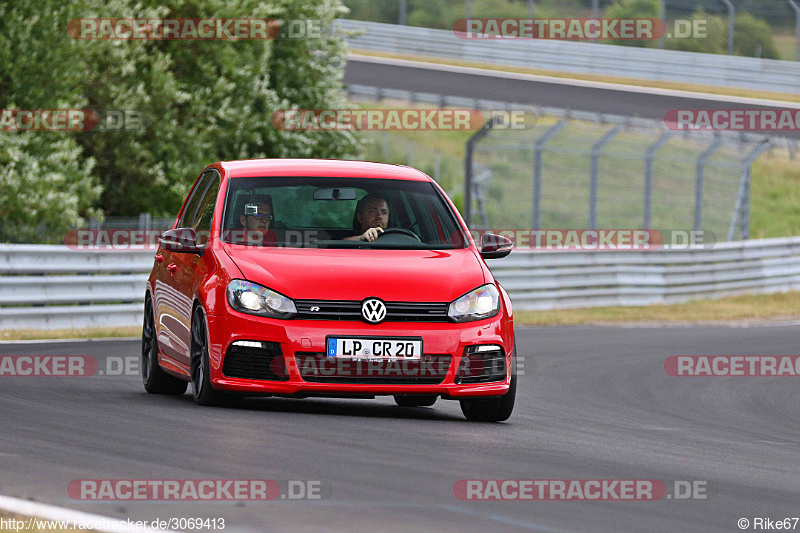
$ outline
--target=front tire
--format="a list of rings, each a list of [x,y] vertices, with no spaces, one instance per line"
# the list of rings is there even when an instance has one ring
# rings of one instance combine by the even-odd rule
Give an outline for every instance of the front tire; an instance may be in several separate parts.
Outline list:
[[[141,361],[142,378],[144,387],[147,392],[153,394],[181,395],[185,393],[188,385],[186,381],[181,380],[166,373],[158,363],[158,356],[159,352],[155,324],[154,311],[152,301],[148,294],[145,301],[142,338]]]
[[[512,351],[512,372],[509,389],[505,395],[495,398],[482,398],[460,400],[460,404],[462,412],[467,419],[471,421],[494,422],[506,421],[511,415],[514,407],[517,383],[516,360],[516,342],[514,339],[514,347]]]
[[[228,405],[236,403],[239,397],[213,389],[210,380],[208,349],[209,342],[203,309],[198,306],[193,314],[191,332],[190,365],[193,398],[197,404],[206,406],[213,405]]]

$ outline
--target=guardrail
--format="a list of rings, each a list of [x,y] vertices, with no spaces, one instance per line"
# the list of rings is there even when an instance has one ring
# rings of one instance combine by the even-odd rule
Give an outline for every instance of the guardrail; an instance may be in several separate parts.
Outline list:
[[[145,284],[153,263],[154,252],[150,250],[112,250],[78,251],[60,245],[18,245],[0,244],[0,330],[19,329],[72,329],[76,328],[133,326],[141,324]]]
[[[457,59],[473,62],[514,66],[562,72],[609,75],[613,76],[763,90],[790,93],[800,93],[800,62],[609,45],[550,40],[527,39],[467,40],[457,38],[453,31],[352,20],[340,19],[339,23],[344,30],[363,30],[362,34],[348,37],[348,44],[353,49]]]
[[[493,272],[511,295],[516,310],[529,310],[606,306],[625,306],[683,302],[698,298],[713,298],[742,293],[766,293],[800,289],[800,237],[716,244],[707,249],[636,251],[550,251],[516,250],[506,259],[490,262]],[[153,251],[75,251],[64,246],[0,244],[0,329],[60,329],[115,326],[136,326],[141,324],[145,283],[153,263]]]

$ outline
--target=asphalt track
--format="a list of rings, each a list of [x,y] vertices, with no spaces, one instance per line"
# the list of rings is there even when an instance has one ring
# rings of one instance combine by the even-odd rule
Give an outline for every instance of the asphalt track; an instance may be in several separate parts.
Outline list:
[[[538,76],[516,75],[503,72],[361,56],[351,56],[347,62],[344,83],[376,86],[386,88],[441,94],[548,107],[553,107],[662,120],[668,111],[678,109],[768,109],[797,108],[798,104],[774,102],[765,105],[748,101],[749,99],[607,84]],[[800,131],[780,132],[785,137],[800,138]]]
[[[120,518],[226,517],[228,531],[738,531],[737,519],[797,517],[800,513],[800,389],[797,377],[757,378],[684,378],[667,376],[662,364],[667,356],[692,354],[781,355],[797,354],[798,325],[754,327],[577,327],[517,328],[520,356],[524,357],[515,412],[506,424],[467,423],[456,402],[440,400],[433,408],[400,408],[392,400],[272,399],[247,400],[242,408],[201,408],[189,398],[146,395],[138,376],[48,377],[1,377],[0,387],[0,493]],[[86,503],[69,499],[66,486],[75,479],[260,479],[322,481],[324,500],[229,503]],[[673,480],[706,481],[707,499],[628,502],[522,501],[494,502],[460,501],[452,491],[457,479],[485,479],[658,479],[671,488]],[[140,346],[133,340],[0,345],[0,355],[91,355],[105,368],[106,357],[136,357]]]

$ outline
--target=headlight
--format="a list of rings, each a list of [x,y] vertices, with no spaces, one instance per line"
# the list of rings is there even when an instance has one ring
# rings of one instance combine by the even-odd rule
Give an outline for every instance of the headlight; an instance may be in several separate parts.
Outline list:
[[[453,301],[449,306],[448,315],[451,319],[457,322],[464,322],[484,319],[494,316],[499,312],[500,304],[500,297],[499,292],[493,284],[488,284],[475,289]]]
[[[227,300],[234,309],[241,312],[255,315],[286,319],[294,316],[297,312],[294,302],[286,296],[260,285],[242,280],[232,280],[227,287]]]

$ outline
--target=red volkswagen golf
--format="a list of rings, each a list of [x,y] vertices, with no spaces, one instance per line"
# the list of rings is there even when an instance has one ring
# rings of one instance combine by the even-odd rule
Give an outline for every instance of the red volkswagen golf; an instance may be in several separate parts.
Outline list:
[[[459,400],[464,414],[469,420],[506,421],[513,409],[516,387],[514,338],[511,301],[483,260],[508,255],[512,243],[505,238],[484,234],[480,248],[474,243],[456,209],[438,185],[424,173],[408,167],[353,161],[276,159],[218,162],[205,169],[192,187],[171,230],[163,233],[146,289],[141,361],[144,386],[148,393],[183,394],[191,381],[194,399],[201,405],[221,404],[244,396],[267,395],[290,397],[330,396],[364,398],[390,394],[401,407],[431,406],[438,398]]]

